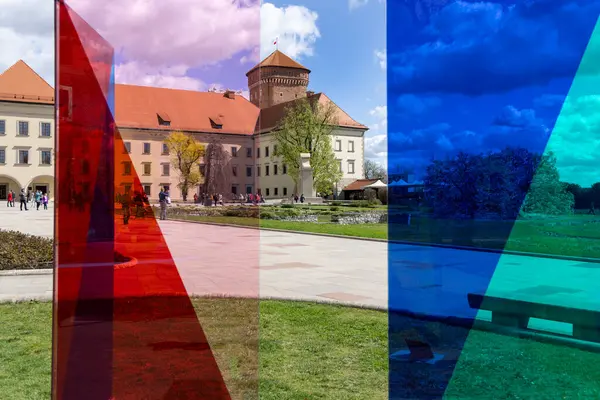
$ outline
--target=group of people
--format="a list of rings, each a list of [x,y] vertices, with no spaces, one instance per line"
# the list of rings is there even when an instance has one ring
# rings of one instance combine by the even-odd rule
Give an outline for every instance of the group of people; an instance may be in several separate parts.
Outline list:
[[[194,203],[196,204],[200,203],[206,205],[210,200],[210,205],[216,206],[219,205],[224,205],[224,199],[222,194],[214,194],[210,195],[203,193],[202,192],[199,196],[196,192],[194,195]]]
[[[135,207],[135,218],[142,218],[148,215],[154,214],[151,208],[149,199],[146,193],[142,191],[135,191],[132,197],[129,193],[119,194],[117,196],[117,200],[121,205],[123,212],[123,221],[125,225],[127,225],[131,216],[131,210],[132,206]],[[164,214],[165,218],[163,218],[163,212],[162,201],[161,203],[161,219],[165,219],[166,219],[166,204]],[[162,199],[166,190],[162,189],[159,197]]]
[[[34,205],[38,211],[41,205],[46,210],[48,209],[48,205],[49,199],[47,193],[42,193],[39,189],[34,192],[29,190],[25,193],[25,189],[21,189],[19,196],[18,194],[20,205],[20,211],[26,210],[25,211],[29,210],[28,205],[29,203],[33,209]],[[15,207],[15,202],[18,195],[12,190],[7,193],[7,207]]]

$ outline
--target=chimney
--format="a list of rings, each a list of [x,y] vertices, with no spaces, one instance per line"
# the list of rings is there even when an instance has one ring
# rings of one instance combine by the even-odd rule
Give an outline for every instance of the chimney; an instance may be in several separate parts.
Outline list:
[[[313,96],[315,93],[314,91],[307,91],[306,93],[307,97]]]
[[[226,97],[230,99],[235,99],[235,92],[230,90],[226,90],[224,94],[224,97]]]

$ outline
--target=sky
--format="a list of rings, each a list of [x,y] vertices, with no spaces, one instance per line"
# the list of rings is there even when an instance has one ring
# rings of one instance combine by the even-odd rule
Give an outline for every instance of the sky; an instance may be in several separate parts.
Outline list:
[[[367,156],[385,164],[385,151],[373,152],[372,148],[386,142],[385,3],[381,0],[300,0],[291,2],[247,0],[224,1],[220,0],[171,0],[167,2],[155,0],[68,0],[67,4],[104,37],[115,49],[115,82],[195,90],[232,89],[248,97],[246,72],[275,49],[273,42],[277,39],[279,49],[311,70],[309,90],[325,93],[352,117],[370,128],[366,136]],[[52,29],[53,12],[51,0],[0,0],[0,69],[4,70],[22,58],[53,86],[54,78]]]
[[[588,186],[600,179],[595,170],[600,152],[600,115],[594,111],[600,103],[599,67],[600,43],[590,39],[600,13],[600,0],[396,0],[386,5],[382,0],[300,0],[293,2],[246,0],[204,0],[200,10],[197,0],[130,0],[72,0],[67,2],[109,41],[116,50],[116,82],[200,90],[213,88],[238,90],[247,96],[245,72],[276,48],[272,43],[278,36],[279,48],[312,70],[309,89],[325,93],[356,120],[368,126],[365,155],[394,169],[414,168],[420,172],[433,158],[449,157],[459,151],[480,152],[494,151],[508,145],[526,147],[534,151],[554,150],[562,179]],[[53,85],[52,4],[47,0],[0,0],[0,69],[5,69],[21,57]],[[574,79],[583,56],[588,66]]]
[[[554,151],[562,180],[588,186],[600,180],[600,119],[598,111],[600,104],[600,43],[598,37],[590,42],[600,11],[600,0],[457,1],[453,0],[401,0],[388,3],[388,19],[397,23],[388,25],[387,36],[389,157],[390,170],[415,168],[419,175],[431,160],[454,156],[459,151],[478,153],[499,150],[507,146],[521,146],[537,152]]]

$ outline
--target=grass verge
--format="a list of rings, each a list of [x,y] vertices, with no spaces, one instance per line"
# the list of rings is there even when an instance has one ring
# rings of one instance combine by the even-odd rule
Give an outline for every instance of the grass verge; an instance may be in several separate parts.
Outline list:
[[[197,312],[233,397],[237,399],[256,399],[256,386],[252,381],[256,377],[257,358],[260,354],[259,383],[260,398],[269,400],[346,399],[388,399],[387,326],[387,313],[328,305],[279,301],[260,301],[260,319],[257,318],[258,302],[254,300],[224,299],[193,299]],[[571,348],[480,331],[472,331],[446,394],[447,399],[505,399],[600,398],[600,370],[589,367],[598,363],[600,355]],[[0,393],[9,394],[11,400],[41,399],[50,397],[51,303],[0,304]],[[255,342],[259,331],[261,340]]]

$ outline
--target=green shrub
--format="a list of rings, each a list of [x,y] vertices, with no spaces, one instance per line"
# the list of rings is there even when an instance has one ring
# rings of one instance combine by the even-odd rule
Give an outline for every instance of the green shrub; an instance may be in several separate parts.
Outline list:
[[[299,216],[303,214],[300,210],[292,209],[284,209],[286,210],[281,210],[278,214],[279,216],[284,217],[295,217]]]
[[[261,211],[260,214],[260,219],[271,220],[277,219],[277,218],[276,214],[271,211]]]
[[[358,201],[354,201],[349,204],[350,207],[362,208],[369,207],[369,201],[365,200],[356,200]]]
[[[343,205],[341,201],[333,201],[329,204],[331,204],[331,206],[341,206]]]
[[[0,230],[0,270],[21,269],[52,268],[53,256],[53,241],[52,239],[29,235],[14,231],[4,231]]]
[[[294,208],[294,205],[292,204],[283,204],[282,203],[281,208],[288,209]]]
[[[339,207],[337,206],[331,206],[330,209],[332,211],[338,211],[339,209]]]
[[[369,200],[368,199],[367,206],[370,207],[374,207],[382,205],[382,201],[377,198],[373,198]]]

